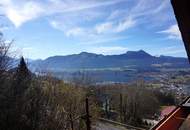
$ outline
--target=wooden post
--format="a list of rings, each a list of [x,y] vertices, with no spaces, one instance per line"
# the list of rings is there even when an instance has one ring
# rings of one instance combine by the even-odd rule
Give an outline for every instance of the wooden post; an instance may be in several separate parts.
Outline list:
[[[120,122],[122,123],[123,122],[122,117],[122,111],[123,103],[122,105],[123,101],[122,102],[123,98],[122,100],[122,94],[120,94]]]
[[[73,120],[72,117],[71,113],[69,114],[70,118],[71,130],[74,130]]]
[[[86,124],[87,130],[91,130],[90,123],[91,125],[89,112],[89,107],[88,98],[86,98]]]
[[[108,100],[106,96],[106,101],[105,108],[106,116],[109,120],[109,113],[108,110],[109,112],[108,107]]]

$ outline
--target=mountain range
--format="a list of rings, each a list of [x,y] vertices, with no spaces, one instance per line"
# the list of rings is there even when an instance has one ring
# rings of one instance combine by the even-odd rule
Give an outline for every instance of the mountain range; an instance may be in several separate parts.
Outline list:
[[[107,55],[97,54],[85,52],[81,52],[80,54],[76,54],[64,56],[56,56],[50,57],[44,60],[33,60],[29,62],[29,66],[31,70],[46,70],[54,72],[57,72],[74,70],[89,69],[87,70],[94,69],[98,69],[115,68],[119,68],[138,69],[142,69],[144,70],[160,68],[162,67],[167,68],[187,68],[189,67],[189,63],[187,58],[183,58],[167,56],[158,56],[160,57],[153,56],[142,50],[138,50],[140,51],[127,51],[126,53],[118,55]]]

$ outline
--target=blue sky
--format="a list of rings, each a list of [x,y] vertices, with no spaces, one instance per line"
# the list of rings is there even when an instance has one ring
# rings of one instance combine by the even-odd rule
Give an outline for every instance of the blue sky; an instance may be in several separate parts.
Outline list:
[[[165,55],[182,57],[186,57],[186,54],[179,30],[176,22],[170,2],[170,0],[94,0],[0,0],[0,14],[5,15],[1,18],[0,25],[0,29],[4,34],[6,39],[9,40],[14,39],[13,50],[17,51],[17,55],[23,55],[29,58],[36,59],[40,58],[44,59],[50,56],[57,55],[62,55],[75,54],[84,51],[95,53],[108,55],[113,54],[119,54],[124,53],[129,50],[138,50],[142,49],[153,55]]]

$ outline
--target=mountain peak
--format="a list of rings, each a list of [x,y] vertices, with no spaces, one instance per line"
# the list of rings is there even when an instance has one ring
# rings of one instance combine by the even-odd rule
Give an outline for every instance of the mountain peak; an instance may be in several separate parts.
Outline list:
[[[82,52],[76,55],[79,55],[77,56],[84,57],[92,57],[103,56],[98,54],[86,52]]]
[[[88,52],[81,52],[78,54],[88,54]]]
[[[128,51],[125,53],[148,53],[146,52],[145,51],[141,49],[142,50],[134,51]]]
[[[136,52],[146,53],[148,53],[143,50],[139,50],[139,51]]]
[[[94,55],[92,56],[96,55],[97,55],[97,54],[86,52],[82,52],[77,55],[88,55],[86,56]]]
[[[151,58],[152,56],[143,50],[138,50],[140,51],[127,51],[125,55],[129,58]]]

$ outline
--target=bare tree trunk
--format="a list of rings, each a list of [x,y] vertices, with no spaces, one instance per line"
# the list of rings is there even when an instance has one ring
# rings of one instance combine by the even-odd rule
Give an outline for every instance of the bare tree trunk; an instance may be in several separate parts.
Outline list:
[[[108,99],[106,98],[105,110],[106,112],[106,116],[109,120],[109,116],[108,103]]]
[[[74,126],[72,116],[71,112],[69,115],[70,119],[71,130],[74,130]]]
[[[123,103],[122,94],[120,94],[120,122],[122,123],[123,122],[122,117],[122,109]]]
[[[87,130],[91,130],[91,125],[90,127],[91,122],[90,121],[89,108],[88,98],[86,98],[86,124]]]

